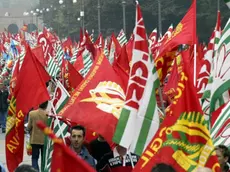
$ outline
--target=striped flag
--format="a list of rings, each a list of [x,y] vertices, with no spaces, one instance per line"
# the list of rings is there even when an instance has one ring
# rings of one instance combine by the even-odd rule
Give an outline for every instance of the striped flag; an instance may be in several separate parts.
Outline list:
[[[230,146],[230,130],[228,126],[230,125],[230,102],[227,103],[212,114],[211,131],[211,136],[215,146],[220,145],[224,145],[228,147]]]
[[[230,0],[224,0],[227,6],[230,8]]]
[[[122,110],[113,139],[114,142],[126,148],[130,148],[130,151],[136,153],[137,155],[141,155],[155,134],[159,127],[160,122],[158,113],[157,108],[156,97],[155,93],[160,84],[157,72],[153,64],[154,64],[150,55],[143,18],[141,13],[139,4],[137,3],[136,21],[136,25],[134,31],[134,44],[132,60],[132,64],[130,77],[127,90],[125,106]]]
[[[108,59],[109,53],[108,44],[108,40],[106,38],[105,40],[104,53],[104,54]]]
[[[202,101],[202,97],[205,91],[210,89],[208,89],[206,88],[210,74],[211,70],[212,70],[214,53],[217,49],[219,40],[220,40],[221,34],[220,13],[220,11],[219,10],[218,14],[216,26],[215,30],[213,32],[208,45],[208,48],[205,54],[204,55],[204,61],[199,72],[199,74],[197,80],[197,86],[196,84],[197,90],[197,94],[200,101],[201,103]],[[208,105],[209,104],[209,100],[205,103]],[[207,114],[205,109],[203,109],[205,114]]]
[[[50,76],[55,77],[57,76],[59,71],[60,71],[60,68],[54,58],[49,55],[50,57],[48,63],[47,72],[48,72]]]
[[[92,54],[86,49],[85,49],[82,54],[83,58],[83,60],[84,68],[79,71],[80,74],[84,77],[86,76],[90,69],[93,64],[92,58]]]
[[[64,52],[62,48],[61,43],[60,45],[58,42],[56,51],[56,55],[55,59],[57,60],[59,68],[60,67],[61,67],[64,56]]]
[[[53,99],[48,103],[50,103],[49,105],[51,109],[51,114],[53,110],[55,115],[62,109],[67,102],[70,96],[63,86],[59,81],[57,81],[57,85],[55,90]],[[47,124],[54,132],[56,136],[63,139],[68,136],[69,136],[68,129],[68,125],[58,119],[59,118],[53,117],[49,117],[48,120],[48,124]],[[44,152],[43,165],[44,169],[42,171],[46,172],[50,172],[51,168],[52,155],[53,151],[53,141],[46,136],[45,139],[44,148]]]
[[[74,64],[77,58],[78,50],[79,49],[75,48],[73,50],[73,55],[71,59],[70,58],[70,63],[73,64]]]
[[[122,28],[119,34],[118,33],[117,39],[120,45],[122,46],[128,42],[124,31]]]
[[[230,44],[229,40],[230,32],[230,18],[223,31],[217,47],[217,51],[214,53],[213,64],[213,68],[211,72],[211,74],[209,78],[209,82],[206,87],[206,90],[202,98],[204,99],[202,106],[203,111],[207,114],[207,120],[209,116],[209,115],[216,110],[230,99],[230,95],[229,91],[230,87],[230,73],[228,53],[230,50]]]

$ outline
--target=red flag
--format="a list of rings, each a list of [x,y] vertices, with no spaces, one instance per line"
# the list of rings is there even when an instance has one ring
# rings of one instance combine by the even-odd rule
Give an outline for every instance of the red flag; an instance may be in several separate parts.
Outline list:
[[[73,45],[72,41],[70,37],[68,37],[67,40],[62,43],[62,46],[64,50],[65,54],[66,54],[70,57],[74,56],[73,55],[73,48],[72,50]]]
[[[124,91],[126,92],[128,84],[129,79],[129,75],[116,61],[112,66],[114,70],[120,78],[124,86]]]
[[[134,44],[134,35],[132,34],[126,46],[126,49],[129,61],[133,60],[132,59],[132,52]]]
[[[37,124],[40,129],[54,142],[53,149],[52,159],[51,166],[51,172],[70,172],[74,171],[81,172],[95,172],[95,170],[83,160],[76,155],[71,149],[64,144],[62,139],[56,137],[53,131],[49,128],[45,126],[45,124],[39,121]]]
[[[73,66],[69,61],[67,61],[68,65],[68,78],[70,86],[70,87],[75,89],[80,84],[83,79],[83,78]]]
[[[28,47],[27,46],[27,51],[19,74],[15,90],[17,101],[17,109],[23,111],[21,112],[26,113],[33,107],[35,107],[40,104],[48,100],[49,100],[49,95],[45,83],[50,80],[50,77],[41,64],[37,59],[32,53],[30,48]]]
[[[220,167],[215,153],[215,149],[207,127],[207,121],[205,121],[199,102],[196,96],[196,91],[193,85],[193,79],[187,68],[186,63],[184,63],[183,69],[180,75],[180,81],[177,88],[177,93],[174,100],[170,110],[172,110],[167,115],[160,128],[150,143],[145,151],[142,155],[138,163],[135,167],[134,172],[138,171],[150,171],[155,168],[161,163],[162,164],[169,165],[175,169],[175,171],[185,172],[186,171],[195,171],[199,167],[207,167],[211,169],[216,172],[220,172]]]
[[[179,45],[184,44],[189,44],[191,45],[196,43],[196,0],[193,0],[193,2],[187,13],[181,21],[177,26],[173,32],[171,37],[166,40],[162,45],[159,50],[159,54],[156,56],[161,56],[163,55],[167,52],[171,51],[171,50]]]
[[[129,61],[126,49],[126,45],[125,45],[121,48],[121,52],[116,60],[115,58],[113,63],[115,63],[115,62],[119,64],[124,70],[128,75],[130,71],[130,64],[129,66],[130,61]]]
[[[175,60],[167,82],[164,86],[164,90],[163,90],[165,94],[169,97],[169,98],[171,102],[176,94],[178,83],[180,80],[180,76],[181,70],[178,70],[179,67],[181,67],[181,53]],[[180,60],[176,60],[179,58],[180,58]]]
[[[90,38],[89,34],[86,32],[85,33],[85,38],[84,36],[85,40],[84,39],[85,43],[84,41],[83,45],[90,53],[92,53],[92,55],[93,59],[91,60],[94,60],[96,56],[96,54],[97,52],[95,47]]]
[[[106,58],[102,52],[99,52],[95,60],[93,65],[88,73],[85,78],[73,93],[71,97],[66,105],[58,115],[70,120],[73,123],[77,123],[85,126],[85,127],[102,135],[109,141],[111,141],[113,136],[118,119],[122,108],[124,104],[125,95],[124,88],[120,79],[114,71]]]
[[[45,67],[46,66],[46,62],[45,62],[43,50],[41,45],[38,46],[32,49],[32,53],[36,56],[34,57],[37,57],[38,61]]]
[[[102,34],[100,34],[94,44],[97,46],[95,47],[102,48],[103,50],[105,42],[104,41]]]
[[[48,64],[49,56],[50,58],[49,53],[52,57],[54,54],[54,49],[51,42],[46,36],[46,34],[42,34],[44,33],[40,34],[38,37],[38,41],[37,44],[42,46],[43,52],[44,52],[44,56],[46,63],[47,64]]]
[[[109,49],[110,53],[110,55],[112,51],[113,53],[112,49],[116,50],[115,51],[113,55],[112,53],[112,55],[114,58],[115,59],[119,56],[121,51],[121,47],[117,39],[114,34],[115,33],[112,33],[111,38]]]
[[[43,102],[47,101],[49,99],[49,95],[45,84],[50,78],[46,71],[38,61],[37,59],[32,53],[29,47],[27,47],[27,51],[21,68],[17,78],[17,81],[15,89],[15,94],[16,99],[12,98],[10,107],[11,109],[8,115],[7,122],[8,125],[6,133],[6,152],[7,166],[10,172],[13,172],[18,165],[22,162],[23,155],[24,141],[24,118],[25,116],[31,108],[35,107]],[[16,108],[15,106],[16,103]]]

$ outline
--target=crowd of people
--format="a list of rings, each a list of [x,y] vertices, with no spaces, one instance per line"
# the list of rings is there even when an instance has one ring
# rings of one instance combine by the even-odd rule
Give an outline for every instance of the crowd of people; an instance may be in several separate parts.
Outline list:
[[[92,167],[99,172],[127,172],[132,171],[133,168],[137,163],[140,157],[137,155],[130,152],[125,148],[119,145],[111,145],[100,135],[94,140],[89,143],[86,142],[86,131],[85,127],[80,125],[70,127],[69,133],[70,131],[70,136],[65,138],[65,142],[68,147],[78,156],[84,160]],[[30,134],[30,143],[32,147],[32,154],[31,158],[32,162],[32,166],[26,165],[22,165],[17,168],[14,172],[30,172],[41,171],[41,165],[38,164],[39,158],[43,159],[44,139],[44,133],[37,127],[36,122],[39,121],[47,122],[49,112],[47,110],[48,105],[48,101],[47,101],[39,105],[38,109],[30,111],[28,115],[28,122],[27,129]],[[5,133],[6,119],[8,104],[8,93],[7,86],[0,82],[0,109],[1,123],[2,133]],[[230,165],[230,154],[229,150],[226,146],[222,145],[218,145],[215,150],[218,158],[219,163],[223,172],[228,172]],[[175,170],[171,166],[164,164],[158,164],[152,168],[152,172],[174,172]],[[211,169],[203,168],[198,168],[197,172],[198,171],[208,171]],[[0,163],[1,172],[5,172],[6,171],[3,165]]]

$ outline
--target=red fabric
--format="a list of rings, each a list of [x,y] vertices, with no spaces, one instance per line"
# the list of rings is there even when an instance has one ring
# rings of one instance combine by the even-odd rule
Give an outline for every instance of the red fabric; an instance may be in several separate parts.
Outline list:
[[[29,47],[27,47],[27,50],[20,72],[17,77],[17,81],[15,89],[15,96],[17,100],[11,99],[11,108],[15,107],[15,101],[16,103],[16,109],[9,111],[9,118],[7,122],[9,121],[11,127],[10,130],[7,130],[6,143],[6,152],[7,166],[10,172],[13,172],[17,166],[21,163],[23,158],[24,138],[24,117],[32,107],[35,107],[41,103],[42,103],[49,99],[49,95],[45,84],[50,78],[45,70],[37,59],[32,53]],[[15,125],[11,126],[13,117],[15,120]]]
[[[128,84],[129,79],[129,75],[116,61],[112,66],[117,75],[118,76],[119,76],[124,86],[124,91],[126,92]]]
[[[203,125],[205,120],[197,117],[196,120],[185,116],[184,115],[189,115],[189,113],[197,112],[203,114],[198,100],[196,96],[196,91],[193,85],[193,78],[189,72],[188,69],[187,63],[184,63],[183,69],[181,74],[181,78],[180,82],[183,87],[178,87],[177,97],[176,97],[161,126],[143,154],[138,163],[135,167],[133,171],[135,172],[144,171],[151,171],[152,168],[159,163],[163,163],[172,166],[175,170],[181,172],[186,171],[184,167],[189,167],[189,171],[197,167],[188,160],[197,163],[200,159],[204,159],[204,166],[212,169],[218,162],[216,155],[212,155],[212,152],[208,151],[204,153],[203,150],[214,150],[210,136],[207,126]],[[182,147],[197,145],[198,143],[201,147],[202,145],[201,149],[198,149],[192,153],[186,151]],[[200,150],[202,151],[194,158],[188,156],[193,155]],[[205,133],[205,137],[196,133],[201,131]],[[195,124],[184,122],[188,120],[193,121]],[[214,171],[219,172],[220,168],[217,166]],[[183,120],[178,118],[183,114]],[[167,145],[167,141],[171,141],[171,144]],[[150,158],[149,156],[151,152],[152,156]],[[199,122],[199,125],[194,125]],[[145,152],[150,151],[148,154]],[[205,132],[203,128],[206,128]],[[185,128],[182,129],[183,125]],[[207,135],[206,131],[209,133]],[[180,122],[178,125],[178,121]],[[184,146],[180,145],[184,144]],[[173,153],[177,153],[176,155]]]
[[[51,165],[51,172],[70,172],[74,171],[83,172],[95,172],[95,170],[86,163],[88,162],[86,162],[80,158],[72,151],[66,146],[62,143],[54,143],[53,150],[52,160]]]
[[[46,34],[43,33],[38,36],[38,40],[37,44],[42,46],[43,51],[44,53],[44,57],[47,65],[48,63],[49,57],[49,53],[52,57],[54,54],[54,49],[50,40],[48,39]]]
[[[129,61],[133,60],[132,59],[132,53],[134,42],[134,35],[132,34],[126,46],[126,49]]]
[[[7,167],[9,171],[10,172],[14,172],[14,171],[22,161],[23,159],[24,138],[24,118],[23,116],[18,118],[15,110],[16,108],[16,99],[13,97],[12,96],[10,103],[7,120],[7,126],[9,126],[9,129],[6,130],[5,147],[6,159]],[[16,120],[18,120],[17,126],[16,124]],[[13,123],[11,122],[14,121]]]
[[[68,78],[70,86],[70,87],[75,89],[78,85],[82,82],[83,78],[73,66],[69,61],[67,61],[68,65],[68,74],[69,74]]]
[[[41,64],[37,59],[32,53],[30,48],[28,47],[27,46],[27,51],[19,74],[15,90],[15,94],[17,98],[17,111],[21,111],[26,114],[30,109],[46,101],[50,98],[45,84],[50,80],[50,77]]]
[[[67,53],[71,58],[73,56],[72,47],[73,44],[71,39],[72,38],[68,37],[67,40],[62,43],[62,47],[63,47],[65,53]]]
[[[33,53],[36,58],[37,56],[38,61],[44,66],[46,66],[46,61],[45,63],[44,55],[43,51],[42,46],[39,46],[35,47],[33,50],[32,48],[32,53]]]
[[[98,98],[103,98],[105,95],[112,99],[116,98],[123,99],[119,95],[121,94],[110,94],[108,90],[114,89],[110,83],[114,82],[119,85],[124,91],[124,88],[120,79],[114,71],[105,56],[101,52],[97,57],[91,69],[85,78],[80,85],[76,88],[68,102],[62,110],[58,115],[68,119],[73,123],[80,124],[91,130],[96,132],[104,136],[107,141],[111,141],[114,133],[117,122],[117,118],[113,116],[113,114],[100,110],[98,106],[101,105],[110,106],[110,104],[103,100],[97,102]],[[100,87],[101,89],[94,90]],[[118,92],[118,90],[113,91]],[[97,96],[97,100],[95,99]]]
[[[83,59],[82,55],[84,50],[84,48],[82,51],[78,53],[77,58],[73,65],[76,70],[79,71],[84,68]]]
[[[157,56],[161,56],[170,51],[177,46],[181,44],[188,44],[192,45],[196,43],[196,0],[193,0],[193,2],[187,13],[178,25],[173,32],[171,37],[165,41],[159,49],[159,55]]]
[[[109,45],[109,49],[111,52],[111,48],[112,42],[115,46],[115,54],[114,58],[116,58],[120,55],[121,51],[121,47],[117,39],[114,34],[115,33],[112,33],[111,38],[110,47]]]
[[[102,34],[100,34],[94,44],[98,47],[102,48],[103,50],[105,42],[104,41]]]
[[[130,71],[130,65],[129,67],[130,60],[129,62],[128,55],[126,49],[126,45],[124,45],[121,49],[121,53],[119,55],[117,59],[114,59],[114,63],[117,62],[123,69],[128,75]]]
[[[154,60],[156,68],[158,72],[159,78],[162,84],[163,82],[164,84],[164,80],[168,73],[170,73],[170,71],[172,67],[172,63],[176,56],[176,51],[170,51],[172,52],[168,52],[162,57],[158,57]]]

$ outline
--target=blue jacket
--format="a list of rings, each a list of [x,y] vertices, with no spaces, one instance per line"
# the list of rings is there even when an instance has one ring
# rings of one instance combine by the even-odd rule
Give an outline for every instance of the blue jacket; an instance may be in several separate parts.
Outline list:
[[[80,154],[77,155],[79,156],[84,160],[91,166],[95,169],[96,169],[96,166],[94,158],[90,155],[86,147],[84,146],[83,146],[81,151]],[[73,151],[72,146],[70,146],[70,147]]]

